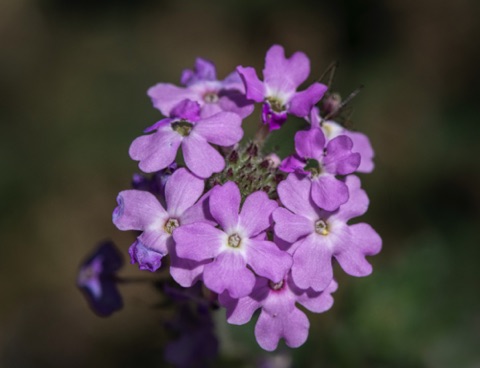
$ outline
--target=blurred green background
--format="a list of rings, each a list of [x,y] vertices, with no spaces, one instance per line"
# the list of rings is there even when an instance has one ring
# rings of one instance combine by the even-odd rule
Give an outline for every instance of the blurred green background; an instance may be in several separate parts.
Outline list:
[[[161,314],[151,306],[160,298],[149,285],[123,285],[126,309],[106,320],[92,314],[74,284],[78,264],[99,240],[109,237],[118,243],[125,255],[133,235],[119,232],[110,222],[117,192],[128,187],[137,166],[128,156],[129,143],[161,116],[146,96],[146,89],[157,82],[178,83],[181,71],[192,66],[197,55],[215,61],[220,79],[240,64],[262,68],[265,51],[274,43],[281,43],[290,54],[298,50],[306,52],[312,60],[312,79],[320,75],[332,60],[341,61],[334,87],[345,96],[362,83],[367,87],[354,101],[353,127],[369,135],[376,152],[376,171],[361,178],[372,202],[365,218],[384,238],[383,253],[371,259],[375,272],[368,278],[356,279],[336,270],[340,285],[332,310],[322,315],[310,314],[311,330],[308,342],[300,349],[290,350],[294,367],[480,367],[480,191],[479,128],[480,2],[473,0],[442,2],[431,0],[297,1],[237,0],[227,1],[121,0],[1,0],[0,5],[0,230],[2,237],[0,264],[0,367],[162,367],[162,348],[165,338]],[[268,355],[255,346],[252,326],[232,327],[218,323],[223,342],[221,366],[253,367],[255,360]],[[271,137],[292,145],[293,130],[287,128]],[[135,266],[127,266],[122,275],[140,275]],[[225,320],[221,311],[217,321]]]

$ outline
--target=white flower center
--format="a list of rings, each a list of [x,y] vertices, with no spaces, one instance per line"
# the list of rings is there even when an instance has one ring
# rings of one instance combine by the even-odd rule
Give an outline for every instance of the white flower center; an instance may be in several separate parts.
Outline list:
[[[323,220],[319,219],[315,224],[315,229],[316,233],[321,235],[325,236],[329,234],[329,231],[327,223]]]
[[[164,227],[164,229],[168,234],[172,234],[174,229],[180,226],[179,220],[175,218],[170,218],[165,222]]]

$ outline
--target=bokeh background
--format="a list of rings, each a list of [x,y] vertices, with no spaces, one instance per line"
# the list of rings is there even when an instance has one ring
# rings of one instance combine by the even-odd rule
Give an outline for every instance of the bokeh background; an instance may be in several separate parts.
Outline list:
[[[100,239],[112,238],[125,254],[133,236],[116,230],[110,221],[117,193],[129,186],[131,175],[138,169],[127,153],[130,142],[161,116],[146,96],[146,89],[159,81],[178,83],[181,71],[192,66],[197,55],[215,61],[221,79],[240,64],[262,68],[265,51],[275,42],[284,45],[288,54],[298,50],[306,52],[312,60],[312,78],[320,75],[332,60],[341,61],[333,89],[345,95],[363,83],[366,87],[354,102],[353,128],[368,134],[376,151],[376,171],[361,178],[372,202],[365,219],[384,237],[383,253],[371,259],[375,273],[364,279],[347,277],[337,269],[340,285],[333,309],[323,315],[310,315],[311,333],[308,342],[298,350],[280,349],[296,367],[480,367],[480,220],[479,75],[480,3],[474,0],[439,1],[371,0],[314,1],[220,0],[1,0],[0,5],[0,225],[0,367],[165,367],[162,356],[166,337],[162,312],[152,306],[162,298],[147,284],[121,285],[126,305],[123,311],[105,320],[93,315],[74,284],[79,263]],[[223,312],[218,312],[218,331],[223,342],[218,367],[254,367],[256,360],[270,356],[255,345],[252,326],[236,327],[225,326]],[[286,152],[293,147],[293,127],[273,135]],[[122,275],[143,275],[135,266],[127,266]]]

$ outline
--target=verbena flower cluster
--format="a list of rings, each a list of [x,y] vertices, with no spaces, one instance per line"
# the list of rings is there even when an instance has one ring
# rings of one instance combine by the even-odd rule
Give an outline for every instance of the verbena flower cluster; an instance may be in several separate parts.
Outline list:
[[[315,82],[300,90],[310,73],[310,61],[304,53],[298,51],[287,59],[282,46],[274,45],[267,51],[262,82],[254,68],[240,66],[223,80],[218,80],[214,64],[198,57],[193,69],[182,72],[181,87],[160,82],[147,91],[155,106],[165,117],[146,129],[130,146],[129,153],[145,174],[134,176],[133,189],[122,191],[117,198],[118,205],[113,212],[113,223],[121,230],[134,230],[140,232],[129,250],[131,262],[152,273],[168,262],[171,277],[182,287],[188,288],[200,282],[217,297],[220,305],[226,308],[226,320],[232,324],[244,324],[250,321],[255,311],[259,311],[254,334],[260,347],[273,351],[282,337],[289,347],[298,347],[306,341],[310,322],[299,305],[314,313],[326,312],[333,304],[332,293],[339,287],[333,276],[333,260],[337,261],[346,274],[364,277],[373,271],[365,256],[376,255],[381,249],[381,239],[368,223],[349,223],[367,211],[369,200],[356,173],[370,173],[373,169],[373,150],[365,134],[351,131],[331,119],[339,105],[324,83]],[[270,132],[282,128],[290,114],[303,119],[307,128],[294,134],[295,152],[282,160],[274,152],[264,152],[264,143]],[[254,138],[241,143],[244,137],[243,120],[254,111],[255,103],[260,105],[262,126]]]

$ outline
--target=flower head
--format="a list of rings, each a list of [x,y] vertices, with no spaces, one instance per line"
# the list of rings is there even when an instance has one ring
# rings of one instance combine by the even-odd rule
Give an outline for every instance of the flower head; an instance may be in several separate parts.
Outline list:
[[[351,175],[346,178],[346,184],[350,193],[349,200],[336,211],[330,212],[321,209],[311,200],[310,193],[313,183],[306,177],[300,178],[294,175],[290,176],[278,186],[279,197],[285,207],[279,208],[272,214],[275,222],[274,229],[277,237],[291,244],[289,251],[293,256],[292,277],[295,284],[302,289],[324,290],[330,283],[333,277],[332,258],[336,259],[345,272],[353,276],[365,276],[371,273],[372,267],[364,257],[377,254],[381,248],[381,239],[375,231],[366,223],[360,223],[352,225],[346,224],[350,219],[364,214],[368,207],[369,201],[367,195],[360,187],[360,180],[355,176]]]
[[[247,197],[240,212],[241,195],[238,186],[232,182],[228,182],[222,186],[217,186],[212,189],[209,198],[209,205],[210,213],[221,228],[217,228],[210,224],[200,223],[183,226],[175,231],[174,236],[178,256],[200,262],[209,262],[204,265],[203,280],[206,286],[211,290],[217,293],[228,291],[232,297],[240,297],[248,295],[251,291],[255,283],[255,276],[251,269],[258,275],[266,277],[275,282],[282,280],[292,264],[290,255],[282,251],[272,242],[265,240],[264,233],[271,225],[271,214],[277,206],[276,202],[269,199],[265,192],[261,191],[254,192]]]
[[[252,67],[237,66],[237,70],[241,77],[245,85],[247,99],[248,98],[256,102],[263,102],[262,113],[262,119],[264,124],[268,124],[270,130],[274,130],[279,129],[286,120],[288,113],[301,117],[306,117],[309,113],[311,109],[322,97],[327,89],[325,85],[318,83],[314,83],[305,90],[301,92],[297,92],[298,87],[306,80],[310,72],[310,62],[307,56],[301,52],[294,53],[290,58],[286,58],[283,47],[278,45],[274,45],[267,52],[265,62],[265,67],[263,71],[264,80],[262,83],[258,78],[256,72]]]
[[[237,143],[243,136],[243,131],[241,127],[241,119],[237,114],[229,112],[219,112],[207,118],[200,117],[200,107],[198,103],[190,100],[183,100],[171,112],[171,117],[161,120],[146,130],[146,132],[156,131],[154,133],[136,138],[131,145],[129,152],[132,159],[140,161],[139,168],[145,172],[153,172],[164,169],[174,162],[178,150],[181,145],[183,156],[187,167],[196,175],[202,178],[207,178],[215,172],[219,172],[225,167],[225,161],[222,156],[211,144],[222,146],[231,146]]]
[[[164,83],[160,83],[152,87],[148,90],[148,94],[152,100],[154,106],[158,109],[166,116],[170,116],[174,107],[183,100],[188,99],[197,102],[201,109],[201,113],[202,117],[208,117],[222,111],[232,112],[238,114],[241,118],[245,118],[252,113],[254,107],[252,102],[245,97],[244,88],[243,84],[237,72],[233,72],[222,81],[217,80],[215,65],[211,62],[202,58],[197,58],[195,64],[194,69],[187,69],[183,71],[181,78],[181,83],[186,87],[180,87],[170,84]]]
[[[86,259],[81,265],[77,277],[77,285],[83,292],[92,310],[100,316],[105,317],[122,308],[123,304],[122,298],[117,288],[115,274],[123,265],[123,260],[121,254],[110,240],[100,244]]]

